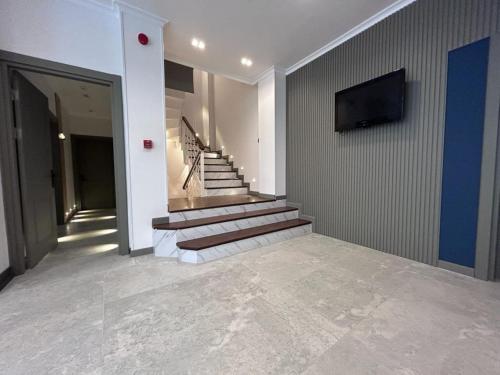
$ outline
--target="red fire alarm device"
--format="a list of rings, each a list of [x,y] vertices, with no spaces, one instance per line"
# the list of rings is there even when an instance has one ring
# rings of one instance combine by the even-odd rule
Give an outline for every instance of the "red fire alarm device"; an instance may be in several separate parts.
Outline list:
[[[152,149],[153,147],[153,141],[151,140],[143,140],[144,149]]]
[[[147,45],[149,43],[149,39],[147,35],[143,33],[139,33],[138,36],[138,40],[141,45]]]

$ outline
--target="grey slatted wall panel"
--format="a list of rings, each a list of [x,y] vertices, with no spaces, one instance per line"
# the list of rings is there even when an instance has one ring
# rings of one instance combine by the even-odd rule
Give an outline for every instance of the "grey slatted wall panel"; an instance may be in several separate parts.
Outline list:
[[[419,0],[293,73],[287,77],[287,200],[303,204],[304,213],[316,217],[316,232],[431,264],[437,265],[439,231],[441,176],[442,166],[447,54],[450,50],[483,38],[500,31],[500,0]],[[334,132],[334,96],[335,92],[402,67],[406,68],[408,87],[405,119],[400,123],[352,131],[340,134]]]

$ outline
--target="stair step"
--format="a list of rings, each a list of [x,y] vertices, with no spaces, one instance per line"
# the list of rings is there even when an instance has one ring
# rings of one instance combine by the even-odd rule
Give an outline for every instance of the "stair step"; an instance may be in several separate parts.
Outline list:
[[[268,198],[252,195],[243,196],[239,195],[237,196],[200,197],[169,199],[169,205],[170,219],[174,218],[176,213],[180,213],[188,211],[193,211],[197,214],[209,210],[217,210],[217,209],[230,207],[235,208],[241,208],[241,211],[247,211],[256,206],[263,205],[272,205],[283,201],[277,201],[273,198]],[[203,217],[213,216],[215,215],[207,215]],[[186,220],[188,218],[182,218],[182,220]]]
[[[237,177],[237,172],[205,172],[204,175],[205,175],[204,178],[207,179],[236,179]]]
[[[285,206],[286,207],[281,207],[237,213],[191,220],[155,225],[154,228],[162,230],[178,230],[197,227],[207,225],[220,223],[237,220],[245,219],[292,211],[296,211],[297,208]]]
[[[242,187],[243,182],[241,179],[235,178],[231,178],[233,179],[206,179],[204,180],[205,184],[205,188],[227,187]]]
[[[229,165],[226,159],[222,158],[204,158],[204,164],[207,165]]]
[[[248,187],[244,186],[239,186],[241,187],[221,187],[205,188],[205,192],[206,196],[215,196],[236,195],[244,195],[248,194]]]
[[[205,159],[219,159],[221,158],[219,153],[213,152],[206,152],[204,155]]]
[[[233,167],[230,165],[218,165],[220,164],[215,165],[205,164],[205,172],[228,172],[232,171]]]
[[[181,249],[192,250],[197,251],[221,245],[254,237],[306,225],[311,224],[311,221],[300,219],[294,219],[276,223],[230,232],[225,233],[212,236],[204,237],[186,241],[178,242],[177,247]]]

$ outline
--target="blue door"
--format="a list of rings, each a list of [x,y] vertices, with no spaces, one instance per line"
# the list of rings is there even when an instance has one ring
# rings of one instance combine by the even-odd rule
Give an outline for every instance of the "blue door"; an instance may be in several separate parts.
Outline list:
[[[452,51],[448,55],[448,68],[443,165],[441,209],[439,255],[439,259],[445,261],[468,267],[474,268],[475,260],[480,181],[486,89],[489,51],[489,37]]]

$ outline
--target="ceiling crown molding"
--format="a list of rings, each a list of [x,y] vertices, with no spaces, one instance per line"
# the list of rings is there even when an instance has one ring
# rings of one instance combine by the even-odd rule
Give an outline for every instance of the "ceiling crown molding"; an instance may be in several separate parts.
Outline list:
[[[113,0],[113,5],[119,9],[120,11],[132,14],[141,16],[148,19],[153,20],[163,25],[167,24],[170,21],[165,18],[144,10],[138,7],[131,5],[126,2],[122,0]]]
[[[374,25],[405,7],[416,1],[417,0],[398,0],[392,4],[348,31],[339,37],[330,42],[286,69],[286,73],[287,75],[292,73],[333,49],[359,34]]]

